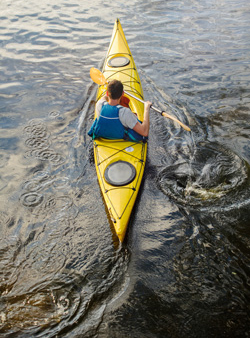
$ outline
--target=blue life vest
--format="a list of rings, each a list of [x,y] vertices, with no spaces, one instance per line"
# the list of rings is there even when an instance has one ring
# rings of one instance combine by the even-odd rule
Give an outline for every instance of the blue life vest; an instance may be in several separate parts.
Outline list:
[[[119,118],[119,109],[123,107],[119,105],[113,106],[104,103],[101,110],[100,115],[98,119],[96,118],[89,131],[88,134],[93,139],[100,137],[110,139],[123,139],[131,141],[144,141],[148,139],[131,129],[124,127]]]

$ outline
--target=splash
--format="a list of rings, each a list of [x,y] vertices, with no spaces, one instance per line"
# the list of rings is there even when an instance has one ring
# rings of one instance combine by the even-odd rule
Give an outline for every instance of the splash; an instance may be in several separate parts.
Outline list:
[[[210,144],[200,143],[190,163],[185,161],[164,168],[159,175],[158,182],[161,189],[165,194],[169,196],[181,205],[196,207],[209,207],[217,205],[223,206],[227,206],[236,200],[239,202],[246,196],[248,188],[249,170],[246,162],[230,150],[223,147],[217,144]]]

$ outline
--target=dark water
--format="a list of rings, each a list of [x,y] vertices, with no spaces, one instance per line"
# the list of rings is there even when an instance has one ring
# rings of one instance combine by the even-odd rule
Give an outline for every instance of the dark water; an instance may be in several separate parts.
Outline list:
[[[0,120],[1,124],[0,149],[0,265],[0,337],[96,337],[171,338],[250,337],[249,247],[250,221],[250,122],[250,5],[248,0],[154,1],[58,1],[7,0],[0,3],[0,52]],[[145,97],[192,128],[192,133],[188,133],[172,122],[152,112],[149,148],[144,179],[124,245],[119,246],[108,221],[96,178],[92,148],[87,132],[93,118],[96,87],[89,78],[89,67],[101,68],[109,43],[116,17],[120,18],[141,77]]]

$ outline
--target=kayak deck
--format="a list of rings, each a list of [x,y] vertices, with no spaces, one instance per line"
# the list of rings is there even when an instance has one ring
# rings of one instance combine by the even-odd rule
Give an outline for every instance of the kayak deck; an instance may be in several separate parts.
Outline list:
[[[94,153],[96,170],[99,183],[102,192],[109,216],[119,240],[122,242],[124,239],[132,210],[139,190],[145,167],[147,148],[147,143],[139,142],[133,142],[122,140],[112,140],[100,138],[94,140]],[[120,80],[124,86],[124,90],[131,93],[139,98],[143,100],[143,93],[138,73],[119,20],[117,20],[114,27],[110,44],[103,68],[103,73],[107,81],[114,79]],[[107,178],[107,172],[115,163],[126,163],[133,168],[134,176],[132,180],[121,185],[111,184]],[[130,98],[129,107],[137,116],[139,120],[143,120],[144,104],[133,98]],[[98,89],[96,102],[105,95],[107,89],[105,85],[101,85]]]

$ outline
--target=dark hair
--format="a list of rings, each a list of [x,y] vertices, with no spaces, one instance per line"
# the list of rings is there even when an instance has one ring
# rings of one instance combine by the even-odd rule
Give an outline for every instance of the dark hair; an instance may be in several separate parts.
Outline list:
[[[109,82],[107,90],[108,90],[108,93],[111,99],[118,99],[122,96],[123,92],[123,85],[120,81],[116,80],[111,80],[113,81]]]

